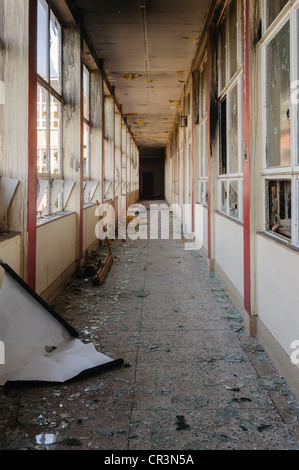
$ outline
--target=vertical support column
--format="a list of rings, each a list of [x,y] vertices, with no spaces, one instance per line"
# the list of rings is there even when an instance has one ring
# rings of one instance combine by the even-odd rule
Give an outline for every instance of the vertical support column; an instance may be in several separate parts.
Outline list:
[[[243,205],[244,223],[243,227],[244,233],[244,307],[247,313],[251,316],[251,261],[250,257],[251,253],[250,244],[250,163],[250,28],[249,5],[249,0],[244,0],[243,19],[243,54],[244,64],[243,87],[243,143],[244,154],[243,165]]]
[[[33,290],[35,289],[36,281],[36,211],[37,189],[37,165],[36,161],[37,137],[37,107],[36,103],[37,89],[37,0],[29,0],[29,18],[28,61],[28,211],[27,215],[28,233],[27,282]]]
[[[82,73],[81,46],[81,39],[80,28],[76,26],[74,27],[65,27],[64,32],[62,58],[63,60],[63,95],[64,101],[62,114],[63,132],[63,148],[64,152],[63,159],[63,175],[65,180],[71,181],[75,184],[65,210],[77,213],[78,223],[76,241],[76,259],[81,261],[82,251],[82,189],[82,175],[83,171],[82,160],[82,113],[81,109],[82,105],[82,92],[81,94],[82,84],[81,79],[78,80]]]

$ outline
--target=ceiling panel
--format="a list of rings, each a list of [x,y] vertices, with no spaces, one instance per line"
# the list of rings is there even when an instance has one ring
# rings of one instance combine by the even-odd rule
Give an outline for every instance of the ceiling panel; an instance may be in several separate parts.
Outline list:
[[[75,0],[75,4],[81,11],[83,22],[99,58],[103,59],[104,67],[107,77],[115,88],[115,93],[142,153],[163,151],[166,145],[170,128],[176,113],[176,105],[179,100],[198,44],[198,40],[209,8],[210,0],[190,0],[186,1],[170,0]]]

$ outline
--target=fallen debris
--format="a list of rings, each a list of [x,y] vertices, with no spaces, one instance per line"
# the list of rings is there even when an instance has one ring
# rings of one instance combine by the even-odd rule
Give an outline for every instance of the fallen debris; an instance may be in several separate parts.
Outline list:
[[[93,285],[95,286],[99,285],[100,287],[104,282],[114,260],[111,249],[110,243],[108,237],[106,237],[106,241],[108,249],[108,254],[106,258],[103,263],[101,263],[99,267],[94,267],[94,272],[95,276],[92,280]]]
[[[0,260],[0,264],[5,270],[4,278],[0,293],[0,339],[5,347],[5,364],[0,367],[0,385],[4,385],[8,382],[24,381],[63,382],[80,377],[88,373],[95,373],[124,364],[122,359],[115,360],[97,351],[92,343],[85,344],[78,339],[79,333],[70,325],[14,272],[12,268]]]
[[[185,418],[184,416],[176,416],[177,422],[177,428],[175,428],[179,431],[181,431],[185,430],[190,429],[190,426],[186,423]]]

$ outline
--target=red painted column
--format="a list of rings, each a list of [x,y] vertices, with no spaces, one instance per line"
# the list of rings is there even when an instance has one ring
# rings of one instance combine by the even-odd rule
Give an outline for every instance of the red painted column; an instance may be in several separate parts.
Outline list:
[[[28,52],[28,194],[27,217],[28,244],[27,261],[27,282],[32,289],[35,289],[36,283],[36,212],[37,190],[37,0],[29,0],[28,6],[29,12]]]
[[[244,155],[243,162],[243,200],[244,230],[244,307],[248,314],[251,315],[251,275],[250,256],[251,252],[250,247],[250,28],[249,5],[249,0],[244,0],[243,19],[243,50],[244,64],[243,87],[243,140]]]

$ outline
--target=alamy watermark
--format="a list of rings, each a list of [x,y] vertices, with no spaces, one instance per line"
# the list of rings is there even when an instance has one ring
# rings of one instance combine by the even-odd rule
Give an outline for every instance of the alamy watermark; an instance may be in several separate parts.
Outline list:
[[[191,204],[186,204],[181,207],[179,204],[173,204],[169,207],[166,203],[158,204],[153,203],[147,206],[140,203],[131,205],[127,211],[126,206],[126,196],[118,197],[117,230],[116,229],[116,214],[115,209],[112,204],[104,203],[97,206],[95,215],[101,219],[96,223],[95,231],[96,237],[101,240],[108,238],[113,240],[114,238],[135,240],[139,239],[144,240],[148,239],[155,240],[167,240],[171,239],[178,240],[184,239],[186,241],[185,248],[189,250],[197,250],[201,248],[200,242],[194,245],[195,234],[191,231],[192,221],[192,208]],[[181,224],[183,219],[189,222],[185,225]]]

